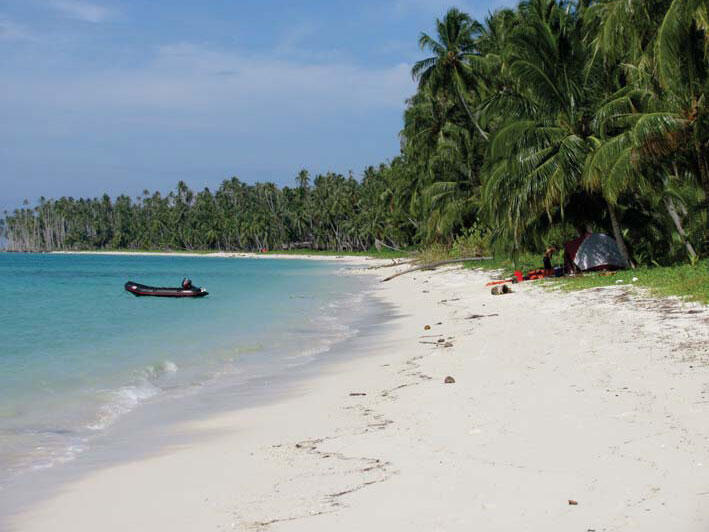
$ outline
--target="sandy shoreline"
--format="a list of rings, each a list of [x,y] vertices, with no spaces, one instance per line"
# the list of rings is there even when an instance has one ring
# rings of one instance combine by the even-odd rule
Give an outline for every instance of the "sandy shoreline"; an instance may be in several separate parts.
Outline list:
[[[708,380],[709,310],[673,300],[654,300],[628,294],[622,286],[568,294],[544,291],[531,284],[515,287],[515,293],[494,298],[484,286],[485,273],[453,268],[407,275],[380,285],[379,296],[399,309],[397,316],[366,356],[345,362],[298,386],[298,392],[276,403],[213,416],[180,428],[196,435],[193,444],[166,448],[157,456],[96,471],[64,487],[60,493],[13,519],[11,531],[286,530],[320,531],[401,530],[677,531],[701,532],[709,529],[709,389]],[[382,277],[394,269],[367,270]],[[455,384],[443,384],[446,376],[455,377]]]
[[[333,255],[311,254],[265,253],[239,252],[215,252],[201,253],[179,252],[109,251],[54,251],[50,254],[106,255],[113,256],[150,256],[183,257],[226,258],[271,259],[309,260],[338,262],[356,265],[370,265],[382,262],[392,262],[388,259],[382,259],[361,255]]]

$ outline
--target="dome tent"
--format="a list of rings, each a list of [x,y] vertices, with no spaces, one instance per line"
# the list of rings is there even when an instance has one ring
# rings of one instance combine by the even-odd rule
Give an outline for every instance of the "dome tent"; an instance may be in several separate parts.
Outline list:
[[[583,235],[565,244],[565,252],[567,260],[571,262],[577,268],[582,271],[609,269],[621,269],[629,266],[619,251],[616,241],[608,235],[603,233],[586,233]]]

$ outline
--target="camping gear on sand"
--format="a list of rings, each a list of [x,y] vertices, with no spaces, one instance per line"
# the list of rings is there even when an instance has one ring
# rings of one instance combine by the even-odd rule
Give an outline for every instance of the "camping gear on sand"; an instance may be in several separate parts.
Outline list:
[[[533,270],[530,270],[524,278],[524,280],[534,280],[541,279],[545,277],[550,276],[548,273],[545,269],[537,269]]]
[[[514,278],[508,279],[498,280],[487,282],[485,286],[487,287],[499,285],[503,285],[506,283],[511,283],[515,284],[521,282],[542,279],[546,277],[559,277],[563,276],[563,268],[556,268],[552,270],[539,269],[529,270],[526,275],[523,272],[518,270],[514,271]]]
[[[588,271],[610,269],[619,269],[626,268],[628,265],[622,256],[614,239],[607,234],[599,233],[587,233],[577,238],[566,243],[564,247],[568,267],[571,264],[577,269],[581,271]]]
[[[513,283],[515,284],[520,282],[541,279],[548,277],[560,277],[564,275],[564,269],[561,267],[552,267],[551,258],[556,251],[555,247],[550,247],[546,249],[544,256],[544,268],[529,270],[525,276],[524,271],[515,270],[511,279],[494,280],[486,283],[486,287],[501,285],[508,283]],[[492,294],[497,295],[495,291],[493,290]]]
[[[512,279],[503,279],[505,280],[501,280],[491,281],[485,284],[486,287],[498,285],[507,283],[512,282]]]

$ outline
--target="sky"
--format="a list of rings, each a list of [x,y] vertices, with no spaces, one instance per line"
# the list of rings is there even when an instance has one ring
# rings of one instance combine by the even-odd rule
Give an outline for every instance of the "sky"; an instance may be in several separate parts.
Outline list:
[[[514,3],[510,0],[462,0],[454,3],[435,0],[311,0],[307,1],[249,0],[0,0],[0,213],[41,197],[94,197],[104,193],[138,195],[145,189],[167,192],[182,178],[193,188],[216,188],[223,179],[236,176],[247,182],[268,181],[290,186],[301,167],[316,173],[331,171],[359,175],[366,166],[390,160],[398,154],[404,102],[416,89],[410,74],[411,64],[424,57],[416,44],[421,31],[433,32],[435,20],[454,4],[480,20],[493,9]]]

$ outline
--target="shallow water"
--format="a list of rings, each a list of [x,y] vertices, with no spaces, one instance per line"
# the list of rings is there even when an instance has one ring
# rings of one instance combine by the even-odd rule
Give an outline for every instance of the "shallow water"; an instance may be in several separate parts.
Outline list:
[[[326,353],[332,345],[354,334],[357,321],[365,310],[362,293],[366,281],[350,275],[334,275],[340,266],[329,263],[292,260],[227,259],[200,257],[0,254],[0,271],[5,289],[0,304],[0,489],[17,479],[77,458],[110,427],[130,413],[155,403],[179,398],[213,386],[237,386],[261,375],[278,375]],[[207,288],[211,295],[202,299],[138,298],[122,290],[126,280],[158,285],[177,285],[185,274],[191,277],[195,285]]]

